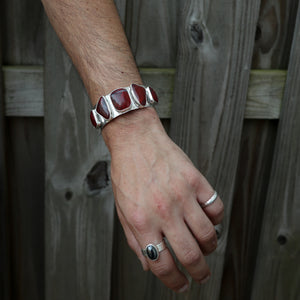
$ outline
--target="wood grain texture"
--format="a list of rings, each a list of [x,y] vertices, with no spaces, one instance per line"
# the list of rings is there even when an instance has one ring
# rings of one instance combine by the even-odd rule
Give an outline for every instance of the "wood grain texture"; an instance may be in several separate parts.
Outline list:
[[[4,109],[5,105],[3,88],[4,86],[3,81],[3,74],[4,73],[0,72],[0,146],[0,213],[0,280],[0,299],[7,300],[11,299],[11,272],[10,263],[11,259],[10,254],[9,226],[8,217],[9,212],[8,209],[9,200],[8,200],[7,177],[6,137],[6,126]],[[0,70],[2,66],[2,37],[0,32]],[[2,8],[2,4],[0,4],[0,9]],[[4,11],[1,10],[0,14]]]
[[[300,203],[299,199],[300,187],[299,173],[300,167],[300,141],[299,137],[300,133],[300,104],[299,100],[300,90],[298,79],[300,75],[300,7],[298,10],[297,21],[287,78],[287,82],[277,138],[276,143],[271,179],[269,184],[265,211],[263,221],[263,225],[261,234],[251,299],[286,299],[293,300],[299,299],[300,289],[299,281],[300,273],[299,264],[300,266]]]
[[[44,75],[43,68],[38,66],[3,66],[5,95],[5,110],[6,116],[44,116],[43,84],[43,77]],[[272,70],[252,70],[249,83],[245,114],[245,119],[279,119],[280,109],[283,93],[286,77],[286,71]],[[175,69],[169,68],[165,69],[159,68],[140,68],[140,72],[145,85],[149,85],[155,89],[160,99],[159,105],[156,108],[159,115],[163,119],[171,117],[174,88]]]
[[[299,1],[297,0],[261,0],[260,16],[259,16],[256,33],[256,39],[252,64],[252,68],[267,69],[286,69],[289,61],[289,57],[292,40],[295,24],[297,9]]]
[[[286,77],[286,71],[269,71],[253,70],[250,75],[250,81],[245,111],[245,119],[278,119],[280,113],[280,109],[282,100]]]
[[[166,0],[154,0],[150,1],[144,0],[126,0],[126,16],[125,27],[126,33],[138,66],[141,67],[174,67],[176,63],[177,47],[177,15],[180,5],[180,1]]]
[[[31,0],[4,0],[3,5],[3,9],[4,15],[2,20],[3,32],[3,39],[5,42],[3,45],[3,64],[10,65],[31,64],[42,64],[44,59],[44,12],[42,6],[41,1]]]
[[[110,283],[112,252],[114,209],[114,201],[110,182],[108,177],[110,156],[98,131],[94,129],[90,123],[89,116],[91,105],[79,76],[49,24],[46,34],[45,89],[45,136],[46,158],[46,252],[46,300],[59,299],[110,299]]]
[[[43,71],[42,67],[34,66],[12,66],[8,67],[3,68],[5,87],[5,112],[6,116],[31,116],[35,117],[44,115],[44,98],[43,91],[44,93],[43,84]]]
[[[8,213],[9,219],[11,240],[12,293],[12,299],[33,300],[43,299],[44,295],[44,190],[44,143],[43,120],[38,118],[7,118],[7,146],[10,151],[7,152],[8,184],[10,200]]]
[[[219,299],[224,259],[234,187],[240,142],[242,130],[248,83],[256,25],[259,11],[259,1],[187,1],[183,13],[183,21],[179,38],[179,50],[176,85],[171,124],[171,135],[174,139],[186,152],[220,194],[225,204],[226,210],[221,230],[218,249],[208,260],[212,273],[212,277],[206,285],[201,287],[194,283],[186,299]],[[181,297],[173,295],[172,299]]]
[[[175,69],[147,68],[141,68],[140,71],[144,85],[153,87],[157,94],[159,98],[159,105],[155,106],[158,113],[160,118],[170,118],[171,116],[173,97],[174,89],[174,85]]]
[[[277,131],[277,121],[251,121],[245,120],[242,137],[242,142],[239,157],[238,174],[237,178],[228,239],[225,260],[223,279],[220,298],[226,300],[241,299],[245,300],[250,299],[256,259],[258,248],[258,239],[261,228],[267,190],[270,179],[271,166],[275,145],[275,138]],[[294,24],[296,15],[292,8],[297,1],[273,0],[261,1],[260,14],[257,30],[252,67],[257,69],[274,68],[282,68],[287,69],[287,62],[291,45],[288,38],[293,35],[294,28],[288,24]],[[256,77],[254,81],[260,84],[268,82],[272,84],[277,80],[271,74],[263,78]],[[247,101],[246,110],[246,116],[248,110],[256,101]],[[258,70],[259,74],[268,73],[271,70]],[[250,81],[253,81],[255,71],[251,71]],[[248,97],[253,98],[249,86]],[[253,97],[262,100],[258,94]],[[274,84],[275,90],[278,85]]]
[[[259,120],[245,120],[244,125],[239,158],[234,195],[227,244],[221,290],[220,299],[225,300],[245,300],[250,299],[253,277],[258,246],[257,240],[260,233],[265,201],[272,162],[272,156],[276,135],[277,121]]]
[[[9,210],[5,216],[9,219],[11,244],[10,255],[12,299],[43,299],[44,291],[44,246],[43,242],[44,234],[43,230],[44,192],[44,148],[43,123],[41,119],[21,118],[10,118],[7,124],[7,145],[10,151],[7,152],[7,165],[9,172],[8,182],[9,194]],[[30,0],[6,0],[1,2],[1,29],[3,36],[3,64],[11,65],[30,64],[42,64],[44,51],[43,34],[43,9],[40,1]],[[22,89],[27,89],[25,85],[18,87]]]

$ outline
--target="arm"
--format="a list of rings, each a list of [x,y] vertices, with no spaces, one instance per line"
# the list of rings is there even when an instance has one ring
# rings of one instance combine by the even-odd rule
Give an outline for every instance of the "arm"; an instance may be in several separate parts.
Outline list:
[[[223,204],[219,198],[211,205],[202,209],[199,203],[203,203],[212,196],[213,190],[206,180],[193,165],[185,154],[167,136],[154,109],[146,108],[128,113],[114,120],[103,128],[102,134],[111,154],[111,175],[117,211],[129,244],[139,258],[145,270],[149,269],[170,288],[176,291],[181,291],[187,287],[188,280],[178,269],[168,249],[161,252],[158,261],[152,261],[143,257],[140,250],[150,243],[159,243],[163,237],[167,238],[178,259],[196,281],[201,282],[209,276],[209,270],[203,255],[211,253],[216,247],[217,241],[213,224],[220,223],[223,213]],[[42,0],[49,19],[78,70],[94,105],[98,98],[117,88],[130,85],[132,83],[142,83],[114,4],[113,0],[91,0],[87,1],[77,0]]]

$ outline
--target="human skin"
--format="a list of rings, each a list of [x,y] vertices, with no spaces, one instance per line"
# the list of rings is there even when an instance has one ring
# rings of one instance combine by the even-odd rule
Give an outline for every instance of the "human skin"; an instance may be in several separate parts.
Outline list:
[[[104,140],[111,154],[111,177],[117,212],[129,245],[140,259],[144,270],[150,270],[167,286],[177,292],[182,292],[188,289],[188,280],[176,265],[169,249],[162,250],[157,261],[152,261],[142,256],[141,249],[150,243],[157,244],[166,236],[177,258],[196,282],[203,283],[211,275],[204,256],[216,250],[217,240],[214,225],[221,222],[224,210],[222,202],[219,196],[213,204],[202,209],[200,205],[212,196],[214,190],[185,154],[167,135],[154,108],[144,108],[121,116],[106,125],[102,132]],[[105,95],[117,88],[128,86],[132,83],[142,84],[142,82],[113,1],[109,0],[43,0],[43,5],[51,23],[80,74],[94,106],[101,95]]]

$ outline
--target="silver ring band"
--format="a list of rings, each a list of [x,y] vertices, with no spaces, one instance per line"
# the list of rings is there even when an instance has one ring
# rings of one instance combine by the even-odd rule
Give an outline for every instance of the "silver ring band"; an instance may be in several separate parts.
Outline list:
[[[159,244],[155,245],[153,244],[149,244],[143,249],[141,249],[142,253],[146,258],[147,256],[150,260],[154,261],[158,260],[159,256],[159,253],[165,249],[166,249],[166,245],[164,240],[162,240]]]
[[[202,208],[204,208],[210,205],[217,199],[218,195],[216,191],[214,191],[214,194],[210,197],[212,198],[210,198],[205,202],[200,204]]]

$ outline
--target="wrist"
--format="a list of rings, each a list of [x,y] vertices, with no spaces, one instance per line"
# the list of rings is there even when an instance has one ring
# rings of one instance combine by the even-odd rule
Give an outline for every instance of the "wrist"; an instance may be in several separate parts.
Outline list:
[[[123,115],[118,117],[106,125],[102,130],[102,135],[105,142],[111,154],[115,149],[119,149],[128,143],[135,143],[141,140],[144,135],[149,133],[154,134],[165,133],[164,129],[161,123],[158,115],[154,108],[151,107],[142,109],[129,112]]]

